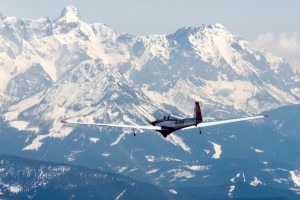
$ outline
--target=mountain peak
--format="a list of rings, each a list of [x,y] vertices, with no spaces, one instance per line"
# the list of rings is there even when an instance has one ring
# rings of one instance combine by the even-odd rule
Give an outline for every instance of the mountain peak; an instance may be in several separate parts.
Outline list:
[[[63,18],[67,20],[68,21],[77,21],[81,19],[80,13],[78,9],[74,6],[73,5],[69,5],[67,6],[63,9],[61,13],[60,18]]]
[[[226,27],[224,25],[217,23],[213,26],[216,28],[222,29],[226,30]]]
[[[3,20],[5,18],[2,12],[0,12],[0,19]]]

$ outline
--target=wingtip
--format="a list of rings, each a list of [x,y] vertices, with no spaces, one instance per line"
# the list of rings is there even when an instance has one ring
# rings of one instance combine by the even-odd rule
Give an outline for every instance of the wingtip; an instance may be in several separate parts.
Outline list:
[[[266,115],[262,115],[265,117],[263,118],[268,118],[270,116]]]

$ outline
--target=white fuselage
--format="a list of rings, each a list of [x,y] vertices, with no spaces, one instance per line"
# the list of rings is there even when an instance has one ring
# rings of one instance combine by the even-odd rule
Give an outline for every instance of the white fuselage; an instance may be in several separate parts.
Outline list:
[[[177,130],[182,128],[190,126],[197,125],[196,123],[196,119],[195,118],[191,118],[179,119],[172,117],[173,118],[169,117],[167,118],[163,118],[165,119],[158,120],[154,122],[155,124],[153,125],[158,126],[169,129],[168,128]]]

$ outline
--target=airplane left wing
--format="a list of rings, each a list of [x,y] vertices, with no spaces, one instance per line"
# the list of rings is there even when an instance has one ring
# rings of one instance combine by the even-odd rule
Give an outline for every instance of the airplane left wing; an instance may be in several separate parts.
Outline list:
[[[144,126],[128,125],[124,125],[110,124],[94,123],[89,123],[77,122],[73,122],[65,120],[62,120],[61,123],[70,124],[88,125],[97,126],[106,126],[110,127],[127,128],[137,129],[152,130],[162,130],[162,127],[158,126]]]
[[[218,121],[206,122],[199,123],[197,126],[192,126],[181,129],[184,130],[195,128],[211,126],[218,125],[222,124],[231,123],[242,121],[246,121],[256,119],[264,118],[268,118],[268,116],[266,115],[261,115],[259,116],[247,117],[235,119],[225,120]]]

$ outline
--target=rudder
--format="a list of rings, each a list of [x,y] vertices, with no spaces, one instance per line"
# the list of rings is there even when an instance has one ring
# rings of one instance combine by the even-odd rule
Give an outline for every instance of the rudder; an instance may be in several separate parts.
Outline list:
[[[200,106],[199,102],[195,102],[194,115],[195,120],[196,118],[196,124],[201,123],[203,120]]]

